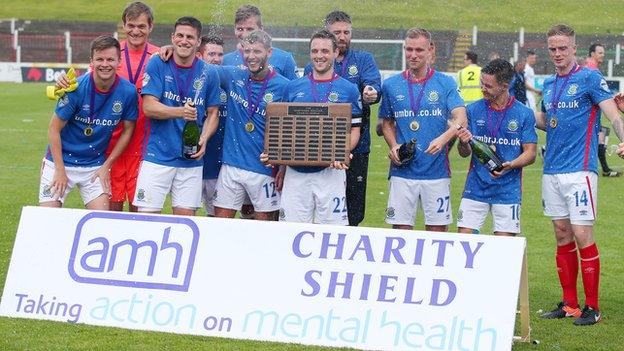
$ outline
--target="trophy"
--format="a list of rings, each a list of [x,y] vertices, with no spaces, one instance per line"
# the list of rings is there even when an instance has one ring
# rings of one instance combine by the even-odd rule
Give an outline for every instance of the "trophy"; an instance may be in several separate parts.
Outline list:
[[[269,157],[269,163],[276,164],[302,166],[329,166],[334,160],[349,165],[350,158],[351,103],[269,103],[266,109],[264,151]]]

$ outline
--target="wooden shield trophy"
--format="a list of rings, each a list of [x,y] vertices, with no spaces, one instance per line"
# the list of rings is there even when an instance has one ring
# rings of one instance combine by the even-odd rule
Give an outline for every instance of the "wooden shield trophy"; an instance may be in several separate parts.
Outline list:
[[[264,151],[269,157],[269,163],[273,164],[303,166],[327,166],[335,160],[349,165],[350,145],[351,113],[351,103],[268,103],[266,110]]]

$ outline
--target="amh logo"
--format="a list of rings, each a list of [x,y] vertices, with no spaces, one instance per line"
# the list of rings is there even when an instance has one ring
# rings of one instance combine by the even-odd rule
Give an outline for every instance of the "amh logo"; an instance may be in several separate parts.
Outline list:
[[[73,280],[80,283],[181,291],[188,291],[199,239],[199,229],[193,221],[184,217],[153,216],[118,213],[93,212],[86,215],[78,222],[68,265],[68,271]]]

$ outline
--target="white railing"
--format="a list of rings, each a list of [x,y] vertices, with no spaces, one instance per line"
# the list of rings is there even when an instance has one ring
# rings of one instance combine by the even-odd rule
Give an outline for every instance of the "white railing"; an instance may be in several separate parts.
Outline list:
[[[363,43],[376,44],[399,45],[401,48],[405,42],[403,40],[369,39],[354,39],[350,41],[353,43]],[[308,38],[272,38],[272,42],[290,42],[303,43],[307,43],[311,40]],[[405,55],[401,54],[401,70],[406,70],[406,62]]]

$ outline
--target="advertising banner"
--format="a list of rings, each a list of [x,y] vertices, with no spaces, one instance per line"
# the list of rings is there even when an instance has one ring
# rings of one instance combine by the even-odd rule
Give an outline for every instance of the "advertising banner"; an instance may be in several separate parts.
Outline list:
[[[6,316],[177,333],[331,346],[345,346],[369,350],[502,350],[511,349],[525,239],[501,237],[387,229],[225,219],[25,207],[22,213],[0,306],[0,314]]]

